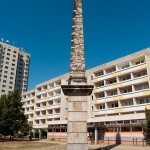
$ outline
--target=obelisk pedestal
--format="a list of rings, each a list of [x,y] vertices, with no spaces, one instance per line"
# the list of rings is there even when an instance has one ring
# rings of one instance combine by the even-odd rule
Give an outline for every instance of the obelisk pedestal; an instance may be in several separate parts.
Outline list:
[[[88,150],[87,135],[87,96],[90,95],[93,89],[93,86],[91,85],[63,85],[62,88],[65,95],[68,95],[68,115],[67,132],[68,136],[67,145],[67,150]]]

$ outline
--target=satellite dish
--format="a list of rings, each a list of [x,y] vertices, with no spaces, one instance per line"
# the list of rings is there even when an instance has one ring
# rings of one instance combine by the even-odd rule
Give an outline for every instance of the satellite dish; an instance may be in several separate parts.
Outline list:
[[[2,37],[1,39],[2,43],[4,40]]]

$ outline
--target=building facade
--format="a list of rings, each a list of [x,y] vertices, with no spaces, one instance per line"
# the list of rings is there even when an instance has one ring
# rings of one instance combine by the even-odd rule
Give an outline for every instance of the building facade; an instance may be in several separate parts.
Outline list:
[[[88,126],[88,131],[87,136],[91,137],[95,139],[95,143],[99,140],[106,140],[108,139],[113,140],[132,141],[133,137],[140,141],[144,137],[143,132],[141,127],[141,123],[145,121],[145,108],[150,109],[150,90],[149,86],[150,82],[150,50],[149,48],[132,54],[107,63],[88,70],[86,72],[87,81],[89,85],[94,85],[94,89],[92,95],[88,97],[88,106],[87,104],[88,112],[88,116],[87,120]],[[60,85],[64,85],[68,84],[69,73],[64,75],[60,76],[43,83],[36,86],[35,89],[22,94],[22,98],[23,106],[25,110],[25,115],[27,115],[29,123],[33,125],[33,129],[40,132],[40,129],[44,129],[48,130],[48,138],[53,139],[57,139],[66,140],[67,134],[67,97],[63,93]]]
[[[14,88],[18,88],[20,91],[21,92],[26,92],[27,90],[28,83],[28,79],[30,60],[30,54],[20,50],[20,48],[18,48],[7,43],[1,42],[0,43],[0,95],[6,94],[12,91],[13,91]]]

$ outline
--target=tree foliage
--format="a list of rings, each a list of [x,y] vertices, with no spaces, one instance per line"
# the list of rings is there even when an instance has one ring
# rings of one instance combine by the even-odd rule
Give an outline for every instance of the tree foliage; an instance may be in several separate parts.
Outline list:
[[[145,110],[145,116],[146,122],[144,123],[142,123],[142,127],[144,132],[145,138],[148,144],[150,144],[150,110],[146,109]]]
[[[25,133],[30,131],[31,130],[31,126],[29,125],[27,121],[27,117],[24,115],[21,100],[21,96],[18,90],[16,88],[13,92],[7,95],[5,95],[1,96],[0,101],[0,134],[7,135],[18,135],[18,133],[24,134]]]

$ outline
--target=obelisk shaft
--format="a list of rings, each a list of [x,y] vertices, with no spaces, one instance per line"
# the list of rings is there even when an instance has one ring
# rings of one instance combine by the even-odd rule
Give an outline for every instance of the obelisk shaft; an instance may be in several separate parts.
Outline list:
[[[85,78],[85,65],[84,48],[84,40],[83,23],[82,6],[82,0],[74,0],[73,17],[72,33],[71,50],[70,70],[70,79],[72,79],[76,78],[76,80],[77,82],[77,79],[81,79]]]

